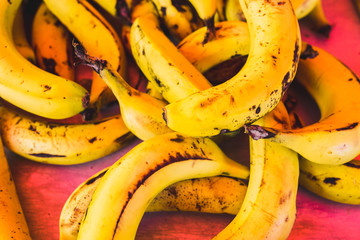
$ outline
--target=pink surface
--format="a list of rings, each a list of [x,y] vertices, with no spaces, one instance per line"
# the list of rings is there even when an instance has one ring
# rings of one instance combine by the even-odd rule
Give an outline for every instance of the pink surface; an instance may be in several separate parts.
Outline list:
[[[34,240],[47,240],[58,239],[58,220],[61,209],[67,198],[80,183],[98,171],[110,165],[126,152],[139,141],[135,140],[130,146],[102,159],[92,162],[75,166],[61,166],[45,165],[21,158],[9,152],[7,154],[25,213]],[[360,207],[334,203],[320,198],[300,188],[297,201],[298,212],[297,219],[289,239],[345,239],[349,240],[360,239]],[[329,39],[316,36],[302,25],[303,40],[324,48],[336,56],[360,76],[360,21],[351,5],[351,0],[336,1],[332,0],[323,0],[326,14],[334,27]],[[233,216],[221,215],[186,213],[153,213],[145,215],[139,229],[137,239],[207,239],[213,236],[228,224]]]

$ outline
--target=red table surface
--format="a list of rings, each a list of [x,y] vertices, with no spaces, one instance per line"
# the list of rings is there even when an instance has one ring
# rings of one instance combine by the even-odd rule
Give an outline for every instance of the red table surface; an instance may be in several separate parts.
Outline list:
[[[68,197],[77,186],[93,174],[113,163],[123,155],[132,147],[141,141],[135,140],[131,145],[115,153],[101,159],[84,164],[73,166],[59,166],[42,164],[28,160],[6,151],[18,192],[31,233],[34,240],[52,240],[58,239],[58,220],[63,205]],[[360,239],[360,206],[354,206],[336,203],[318,197],[300,187],[297,200],[297,218],[289,239],[295,240],[312,239]],[[351,0],[323,0],[325,13],[333,27],[329,39],[317,36],[301,23],[301,29],[303,40],[327,50],[345,63],[356,73],[360,76],[360,19],[352,5]],[[146,213],[139,227],[137,239],[209,239],[223,229],[234,217],[230,215],[222,215],[172,212],[174,213]],[[227,146],[230,151],[232,146]]]

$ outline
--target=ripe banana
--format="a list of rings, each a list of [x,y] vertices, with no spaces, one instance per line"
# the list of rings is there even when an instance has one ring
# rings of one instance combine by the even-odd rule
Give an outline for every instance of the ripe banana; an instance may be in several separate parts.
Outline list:
[[[304,158],[300,158],[300,176],[299,181],[300,185],[318,196],[340,203],[356,205],[360,205],[360,180],[359,176],[360,168],[360,160],[353,160],[341,165],[333,165],[319,164],[309,161]]]
[[[301,19],[305,17],[311,13],[318,3],[319,2],[323,1],[321,0],[301,0],[297,7],[294,6],[295,12],[296,15],[298,19]],[[298,0],[296,1],[299,2]]]
[[[69,30],[83,45],[89,53],[97,57],[107,60],[114,67],[114,71],[118,71],[122,77],[126,78],[126,61],[125,50],[117,33],[108,21],[91,5],[85,0],[68,0],[64,1],[48,0],[44,0],[47,6],[50,10]],[[107,87],[106,83],[94,72],[90,98],[90,103],[94,103],[98,98],[99,96]]]
[[[13,24],[15,16],[22,1],[20,0],[15,0],[11,1],[0,1],[0,48],[1,46],[0,57],[1,61],[0,66],[0,95],[3,99],[24,110],[43,117],[54,119],[61,119],[71,117],[84,110],[88,104],[89,94],[84,88],[70,80],[66,79],[60,77],[42,70],[30,62],[19,53],[14,44],[12,34]]]
[[[195,9],[199,16],[204,22],[206,26],[207,30],[207,32],[205,38],[203,39],[203,43],[205,43],[211,40],[216,37],[215,32],[215,25],[214,27],[215,21],[215,17],[217,10],[217,1],[219,0],[189,0],[189,1]]]
[[[296,218],[296,199],[298,186],[299,164],[297,153],[277,143],[272,142],[266,139],[254,140],[250,138],[250,176],[247,191],[242,205],[239,212],[228,226],[217,235],[214,239],[275,239],[286,239],[290,233]],[[276,125],[285,128],[289,128],[289,119],[284,105],[280,102],[277,107],[263,118],[256,123],[267,126]]]
[[[227,21],[246,21],[244,14],[241,8],[239,0],[226,0],[225,7],[225,16]]]
[[[117,115],[90,123],[72,124],[50,123],[15,112],[1,105],[0,110],[0,131],[5,146],[13,152],[26,158],[34,161],[51,164],[66,165],[78,164],[98,159],[118,150],[134,138],[125,125],[120,115]]]
[[[249,25],[250,41],[250,52],[244,67],[232,78],[221,84],[193,94],[185,98],[167,105],[164,109],[164,118],[168,126],[175,131],[194,136],[213,136],[226,132],[238,130],[244,125],[255,121],[271,111],[278,103],[292,81],[296,72],[300,53],[301,45],[299,26],[290,1],[275,1],[269,2],[240,0]]]
[[[150,203],[146,210],[147,212],[164,211],[190,211],[214,213],[219,213],[236,214],[239,210],[243,200],[247,187],[245,183],[240,179],[216,176],[214,177],[185,180],[173,184],[161,191]],[[79,229],[81,221],[85,214],[94,192],[100,181],[108,168],[106,168],[88,179],[77,187],[69,197],[63,206],[60,217],[59,224],[60,240],[73,240],[77,239]]]
[[[202,73],[204,73],[213,67],[225,61],[238,56],[246,56],[249,54],[250,46],[250,37],[247,23],[239,21],[223,21],[215,24],[215,33],[217,37],[211,41],[203,44],[202,42],[206,34],[206,27],[199,28],[187,36],[179,43],[177,47],[182,55],[183,55]]]
[[[131,27],[130,38],[130,43],[134,59],[135,59],[137,64],[147,78],[158,90],[168,102],[173,102],[188,96],[193,93],[206,89],[212,86],[208,80],[180,53],[176,47],[157,26],[156,23],[145,17],[138,17],[136,19]]]
[[[360,117],[358,113],[360,110],[360,103],[357,95],[360,91],[360,82],[359,77],[340,61],[332,55],[321,48],[304,44],[304,49],[313,49],[312,52],[316,51],[319,55],[315,56],[310,53],[313,57],[309,58],[304,55],[300,61],[298,70],[296,76],[296,81],[303,85],[312,96],[318,105],[320,110],[321,118],[316,122],[299,129],[286,130],[271,128],[264,128],[256,126],[249,126],[250,133],[256,134],[259,138],[267,138],[272,141],[280,143],[287,147],[292,149],[310,161],[321,164],[337,165],[345,163],[353,159],[360,154]]]
[[[72,37],[68,30],[49,10],[43,1],[35,14],[32,26],[32,46],[35,51],[38,66],[49,72],[71,80],[75,80],[75,70],[73,64],[73,51],[71,43]]]
[[[157,194],[165,188],[173,183],[188,179],[224,175],[242,179],[246,179],[249,173],[248,168],[228,158],[214,142],[207,138],[194,138],[176,133],[167,133],[142,142],[136,146],[114,164],[110,168],[103,176],[93,195],[85,216],[82,221],[79,231],[78,239],[134,239],[139,223],[148,205]]]
[[[322,3],[322,0],[318,0],[316,3],[315,7],[310,11],[304,20],[308,21],[309,23],[310,28],[315,32],[328,38],[330,34],[332,27],[332,26],[325,14]]]
[[[167,127],[162,117],[162,108],[167,104],[166,102],[153,97],[130,86],[117,72],[111,70],[108,62],[88,55],[83,47],[77,43],[75,43],[75,55],[86,64],[93,68],[106,83],[113,92],[119,102],[120,108],[120,112],[122,113],[122,117],[128,129],[135,135],[142,140],[144,140],[169,132],[173,131]]]
[[[31,238],[26,219],[24,215],[23,210],[16,191],[16,187],[13,179],[11,173],[6,157],[3,146],[1,138],[0,139],[0,163],[1,169],[0,174],[0,201],[1,205],[0,212],[0,239],[30,240]]]
[[[22,5],[21,4],[17,12],[14,20],[13,33],[13,40],[16,48],[24,58],[25,58],[32,63],[35,64],[36,62],[35,54],[33,49],[29,42],[25,28],[24,15],[23,17],[24,11],[23,13],[24,10]]]

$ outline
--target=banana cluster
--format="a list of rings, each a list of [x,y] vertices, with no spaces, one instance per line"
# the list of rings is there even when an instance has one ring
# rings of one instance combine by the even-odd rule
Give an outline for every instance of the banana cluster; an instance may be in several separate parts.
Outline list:
[[[159,0],[93,0],[40,1],[32,14],[31,24],[25,22],[26,2],[13,0],[0,3],[0,86],[0,130],[2,141],[8,149],[21,156],[40,163],[66,165],[79,164],[99,159],[120,149],[136,137],[142,141],[111,166],[90,177],[75,189],[64,205],[59,220],[60,239],[134,239],[143,214],[147,211],[192,211],[233,214],[235,219],[213,239],[287,239],[296,220],[296,198],[299,185],[327,199],[347,204],[360,204],[357,185],[352,181],[359,181],[359,164],[354,158],[360,154],[360,100],[356,97],[360,90],[359,77],[327,51],[302,41],[299,21],[310,21],[317,32],[329,36],[331,25],[324,15],[321,0],[197,0],[181,1]],[[307,125],[299,124],[298,114],[285,103],[287,92],[294,82],[300,84],[311,94],[320,109],[321,117],[315,122]],[[243,131],[248,137],[250,158],[248,166],[228,157],[218,144],[222,137],[231,137]],[[23,218],[20,223],[25,236],[29,234]],[[109,115],[109,104],[115,104],[116,110]],[[13,217],[0,215],[0,220]]]

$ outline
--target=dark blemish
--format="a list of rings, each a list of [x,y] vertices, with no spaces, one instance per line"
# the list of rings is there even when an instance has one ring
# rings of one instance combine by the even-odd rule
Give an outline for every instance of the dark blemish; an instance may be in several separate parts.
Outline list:
[[[45,158],[60,157],[66,157],[66,155],[51,154],[45,153],[31,153],[33,154],[29,154],[29,155],[37,157]]]
[[[162,16],[166,16],[166,7],[161,7],[160,9]]]
[[[353,129],[356,127],[357,127],[358,123],[356,122],[357,123],[353,123],[346,127],[341,128],[337,128],[336,131],[341,131]]]
[[[290,81],[290,72],[287,72],[284,77],[282,81],[282,94],[284,94],[290,85],[291,80],[290,82],[289,79]]]
[[[282,2],[281,2],[276,3],[280,6],[285,4],[287,2],[284,1]]]
[[[338,180],[340,180],[340,178],[332,177],[328,177],[330,178],[325,178],[323,181],[324,183],[332,185],[336,185]]]
[[[317,33],[318,33],[326,37],[327,38],[329,38],[330,33],[332,29],[332,26],[329,24],[327,24],[323,26],[318,29],[317,28]]]
[[[171,141],[180,143],[183,142],[185,140],[183,136],[181,135],[176,135],[176,138],[173,138],[169,140]]]
[[[256,109],[255,113],[258,114],[259,114],[261,110],[260,106],[259,105]]]
[[[123,21],[124,20],[127,25],[131,25],[132,23],[130,10],[126,3],[126,1],[121,0],[117,0],[116,3],[116,7],[115,5],[116,11],[116,16],[120,17]],[[134,2],[136,2],[135,0]]]
[[[145,56],[145,49],[142,50],[142,55]]]
[[[343,62],[338,59],[336,60],[339,61],[343,66],[349,70],[358,83],[360,83],[360,79],[354,71],[350,68]]]
[[[86,181],[85,185],[90,185],[96,181],[97,180],[103,177],[104,175],[107,171],[106,169],[105,171],[94,177],[89,179],[89,180]]]
[[[155,83],[161,88],[165,87],[161,81],[155,76],[154,79]]]
[[[97,139],[97,137],[94,137],[90,139],[89,138],[88,142],[91,143],[95,142]]]
[[[176,189],[177,188],[173,186],[169,186],[167,189],[167,190],[169,193],[170,194],[174,196],[174,198],[177,198],[178,197],[178,193]]]
[[[45,90],[43,91],[45,92],[51,90],[51,86],[47,85],[44,85]]]
[[[348,163],[344,163],[345,166],[355,168],[360,168],[360,165],[357,165],[350,162],[346,162]]]
[[[133,132],[129,132],[115,139],[114,142],[120,143],[120,144],[132,138],[134,138],[134,134],[131,133]]]
[[[47,71],[53,74],[58,75],[60,75],[55,71],[56,61],[54,59],[50,58],[44,58],[43,56],[42,60],[46,71]]]
[[[300,173],[304,174],[307,178],[313,181],[319,181],[319,179],[315,176],[309,172],[308,172],[301,170],[300,169]]]
[[[293,57],[293,64],[294,64],[298,63],[299,59],[299,54],[300,56],[299,51],[299,45],[297,40],[295,43],[295,47]]]
[[[179,28],[178,24],[174,24],[172,27],[172,29],[177,30]]]
[[[38,134],[40,134],[37,130],[33,125],[30,125],[28,129],[29,130],[34,132]]]
[[[271,138],[275,137],[276,135],[276,134],[270,131],[265,129],[258,125],[246,125],[244,126],[245,130],[245,133],[249,134],[254,140],[264,139]]]
[[[312,46],[313,45],[308,44],[305,49],[300,55],[300,58],[304,60],[308,59],[312,59],[319,55],[318,51],[314,50]]]
[[[89,104],[90,100],[90,94],[87,92],[83,98],[82,100],[82,104],[85,109]]]
[[[231,131],[228,129],[223,129],[220,131],[220,135],[221,134],[229,133]]]

